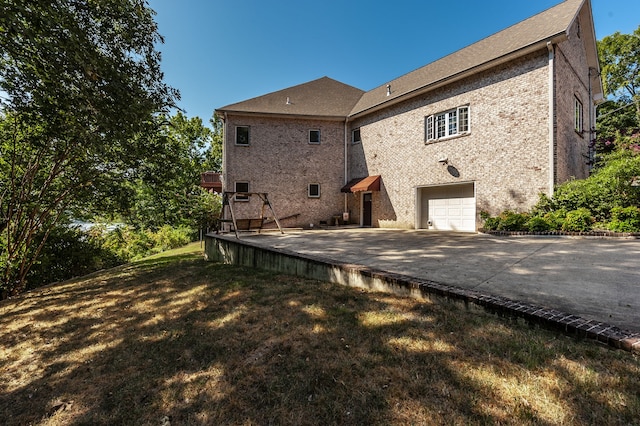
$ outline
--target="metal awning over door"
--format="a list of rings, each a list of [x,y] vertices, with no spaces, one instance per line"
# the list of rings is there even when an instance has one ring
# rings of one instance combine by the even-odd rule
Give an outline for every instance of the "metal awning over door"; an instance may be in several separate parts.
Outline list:
[[[341,192],[348,193],[352,193],[364,191],[380,191],[380,185],[381,175],[373,175],[362,178],[353,179],[341,188]]]

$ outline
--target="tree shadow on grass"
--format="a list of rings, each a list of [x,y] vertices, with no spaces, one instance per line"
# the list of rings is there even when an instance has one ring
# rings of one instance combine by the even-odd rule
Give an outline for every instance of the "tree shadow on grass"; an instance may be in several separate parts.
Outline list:
[[[549,332],[532,329],[446,306],[232,266],[204,262],[186,255],[177,259],[163,258],[138,263],[69,283],[62,283],[0,305],[0,341],[4,355],[0,361],[0,407],[6,424],[161,424],[165,418],[175,424],[533,424],[582,423],[633,424],[640,409],[640,361],[627,353],[611,351]]]

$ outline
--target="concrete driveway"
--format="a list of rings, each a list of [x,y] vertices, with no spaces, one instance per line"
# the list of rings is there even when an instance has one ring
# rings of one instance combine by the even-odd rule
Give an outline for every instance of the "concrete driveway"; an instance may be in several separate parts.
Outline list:
[[[635,332],[640,331],[640,239],[605,239],[550,237],[495,237],[482,234],[446,233],[428,231],[350,228],[307,231],[288,231],[283,235],[279,233],[245,234],[241,238],[263,246],[282,248],[301,253],[315,255],[451,285],[534,304],[614,325]]]

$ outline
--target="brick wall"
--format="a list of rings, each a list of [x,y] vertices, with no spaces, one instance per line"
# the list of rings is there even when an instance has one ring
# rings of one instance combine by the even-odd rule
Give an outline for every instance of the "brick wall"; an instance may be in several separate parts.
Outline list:
[[[406,102],[361,118],[350,124],[352,128],[360,127],[362,143],[350,145],[349,177],[382,174],[383,189],[378,193],[374,193],[374,226],[415,227],[417,187],[468,182],[475,182],[478,214],[483,209],[494,215],[505,209],[526,210],[536,203],[540,192],[549,192],[548,58],[546,49]],[[443,140],[435,143],[425,143],[425,117],[463,105],[470,105],[471,134]],[[349,209],[359,213],[359,198],[349,196]],[[437,163],[442,156],[449,159],[449,167]]]
[[[225,168],[224,183],[226,191],[233,191],[235,181],[248,181],[250,192],[267,192],[276,213],[286,227],[308,227],[312,222],[316,227],[321,220],[326,221],[343,211],[344,197],[340,190],[344,183],[344,122],[296,119],[285,119],[229,115],[225,126]],[[234,202],[233,206],[236,217],[259,218],[262,203],[256,196],[248,202]],[[235,146],[235,126],[250,126],[250,146]],[[308,187],[309,183],[319,183],[321,188],[321,198],[308,198]],[[310,129],[321,130],[321,144],[309,144],[309,133]]]
[[[579,31],[579,19],[569,30],[569,39],[556,47],[555,63],[556,107],[556,147],[555,164],[556,168],[555,179],[556,184],[562,183],[572,178],[582,179],[587,177],[589,172],[587,163],[590,134],[589,129],[589,73],[585,49]],[[583,108],[584,133],[575,132],[574,121],[574,111],[576,98],[582,102]]]

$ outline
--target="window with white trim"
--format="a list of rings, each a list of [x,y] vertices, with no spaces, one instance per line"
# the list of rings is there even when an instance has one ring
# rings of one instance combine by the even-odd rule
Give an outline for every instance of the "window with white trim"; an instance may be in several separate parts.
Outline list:
[[[314,129],[313,130],[309,130],[309,143],[312,144],[320,144],[320,130]]]
[[[236,135],[235,141],[236,145],[249,145],[249,142],[250,130],[249,126],[236,126],[235,131],[236,129]]]
[[[584,130],[583,125],[584,125],[583,120],[583,105],[581,101],[576,97],[574,97],[574,123],[575,131],[582,134]]]
[[[352,130],[352,143],[360,143],[361,141],[361,137],[360,128],[359,128]]]
[[[320,198],[320,184],[318,183],[313,183],[308,185],[308,197],[311,198]]]
[[[249,182],[243,181],[236,181],[234,186],[236,194],[235,195],[235,201],[248,201],[249,199],[249,195],[243,194],[237,194],[240,193],[248,193],[249,191]]]
[[[466,134],[470,132],[470,124],[469,105],[450,110],[425,117],[425,136],[426,142],[434,141],[458,135]]]

